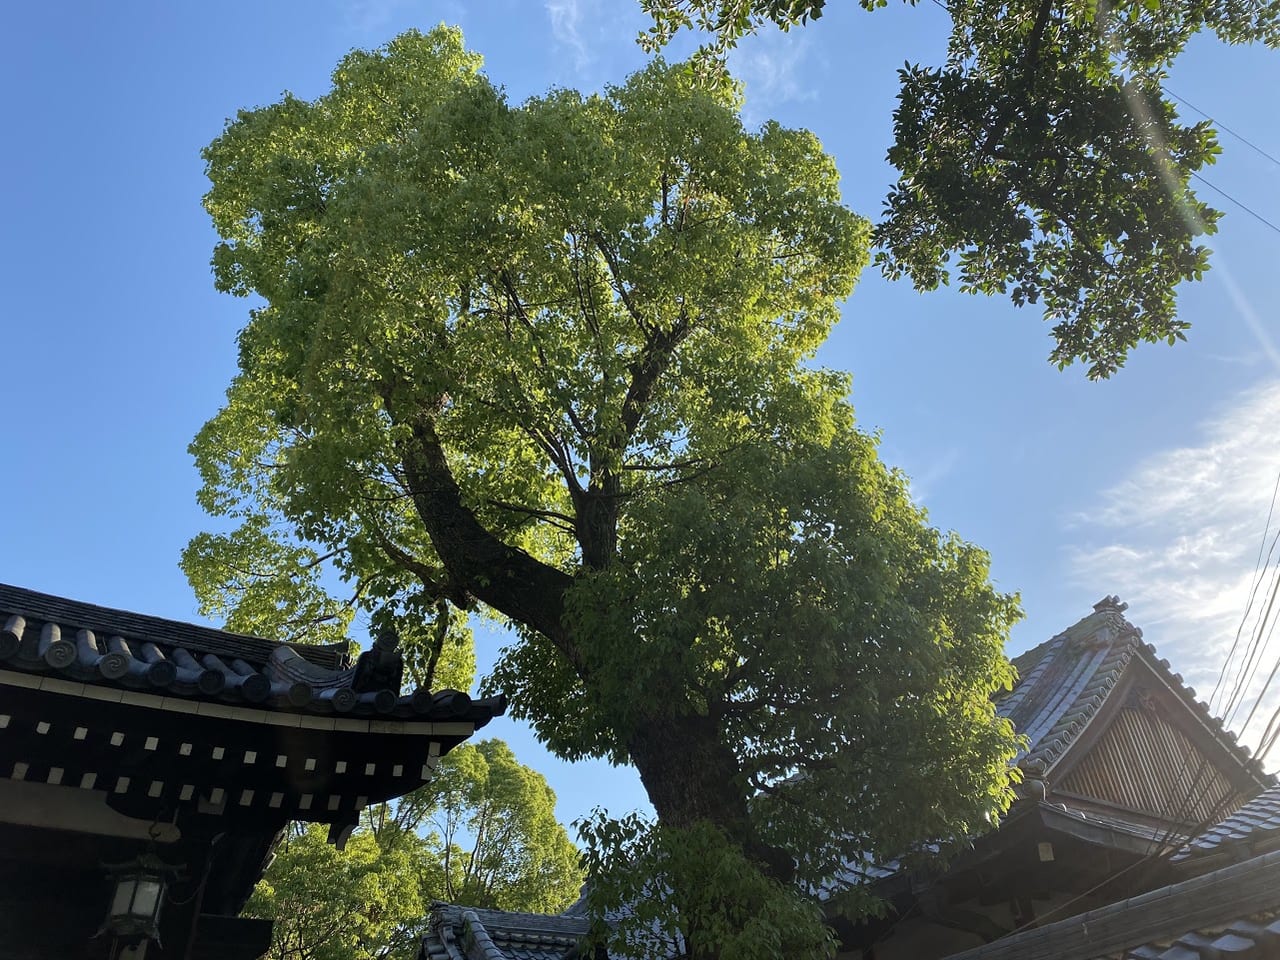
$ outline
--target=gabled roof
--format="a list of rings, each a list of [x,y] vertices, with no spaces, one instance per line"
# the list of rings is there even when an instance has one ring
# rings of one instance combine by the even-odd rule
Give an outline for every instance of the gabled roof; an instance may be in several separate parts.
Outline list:
[[[283,643],[76,601],[0,584],[0,672],[49,676],[94,687],[134,690],[206,702],[247,703],[268,711],[443,721],[462,720],[481,726],[505,709],[502,697],[473,701],[467,694],[449,690],[433,693],[420,689],[404,696],[376,671],[364,671],[372,678],[363,683],[359,666],[351,666],[347,645],[316,646]],[[398,662],[399,654],[384,646],[364,656],[389,656]]]
[[[589,924],[585,916],[547,915],[473,908],[437,903],[432,906],[428,932],[423,941],[421,960],[563,960],[575,956],[578,943],[588,932]]]
[[[1034,777],[1041,776],[1058,762],[1102,708],[1132,662],[1138,659],[1199,717],[1200,723],[1234,760],[1261,778],[1261,767],[1211,713],[1208,708],[1156,652],[1154,647],[1142,640],[1142,631],[1123,618],[1127,605],[1110,595],[1094,605],[1094,612],[1065,631],[1013,659],[1020,678],[1013,689],[998,700],[997,709],[1030,742],[1018,762],[1025,772]]]
[[[1227,957],[1254,960],[1280,959],[1280,786],[1271,785],[1231,815],[1186,844],[1171,859],[1185,872],[1199,875],[1054,923],[1025,930],[983,946],[952,955],[947,960],[1216,960]],[[999,703],[1000,712],[1014,721],[1032,742],[1021,763],[1030,774],[1041,775],[1059,761],[1103,706],[1131,662],[1139,660],[1196,713],[1202,726],[1262,784],[1275,783],[1196,698],[1194,694],[1122,616],[1124,606],[1111,596],[1095,606],[1094,614],[1014,661],[1023,675],[1017,687]]]

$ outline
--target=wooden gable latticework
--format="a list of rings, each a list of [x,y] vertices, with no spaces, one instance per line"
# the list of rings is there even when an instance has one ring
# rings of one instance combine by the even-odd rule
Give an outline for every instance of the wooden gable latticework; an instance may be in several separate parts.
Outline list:
[[[1096,604],[1093,614],[1014,661],[1023,677],[998,707],[1030,741],[1019,763],[1027,779],[1022,793],[1086,813],[1093,809],[1113,815],[1131,815],[1135,825],[1149,827],[1153,836],[1185,836],[1233,811],[1265,787],[1270,779],[1183,682],[1142,638],[1142,632],[1123,618],[1125,606],[1112,596]]]
[[[1179,824],[1209,823],[1244,801],[1230,776],[1177,726],[1148,707],[1126,704],[1112,718],[1108,727],[1080,761],[1059,782],[1056,792],[1085,800],[1095,800],[1136,813]]]

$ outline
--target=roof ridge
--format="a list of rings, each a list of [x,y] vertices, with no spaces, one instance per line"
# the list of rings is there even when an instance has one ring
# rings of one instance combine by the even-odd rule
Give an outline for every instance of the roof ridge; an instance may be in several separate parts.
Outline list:
[[[1275,907],[1280,879],[1280,851],[1276,851],[1046,925],[1018,932],[989,944],[950,955],[946,960],[1009,960],[1029,956],[1052,956],[1059,960],[1093,960],[1176,933],[1181,935],[1203,927],[1230,921]]]
[[[0,672],[14,671],[15,683],[27,676],[50,675],[72,692],[95,686],[136,691],[129,696],[176,697],[239,704],[274,711],[438,721],[463,721],[480,727],[505,711],[505,696],[476,699],[459,691],[418,689],[402,695],[399,669],[384,677],[379,666],[367,671],[370,681],[362,684],[360,664],[351,669],[343,644],[322,647],[280,642],[89,604],[0,583]],[[381,650],[381,657],[400,656],[392,650]],[[380,654],[377,646],[361,658]]]
[[[217,647],[241,643],[251,648],[245,652],[255,653],[259,647],[264,660],[276,646],[287,645],[318,665],[338,670],[340,662],[347,659],[347,643],[311,644],[295,641],[279,641],[190,622],[140,613],[62,597],[0,582],[0,611],[36,616],[49,622],[106,633],[110,630],[134,640],[160,642],[172,645],[184,645],[182,641],[203,640]]]

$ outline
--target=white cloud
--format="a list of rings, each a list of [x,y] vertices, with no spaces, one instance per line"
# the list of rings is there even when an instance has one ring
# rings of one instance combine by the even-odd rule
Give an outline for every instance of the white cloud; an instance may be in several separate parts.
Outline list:
[[[818,92],[802,78],[802,68],[813,61],[812,38],[807,30],[794,30],[785,32],[766,26],[757,34],[746,38],[730,53],[729,64],[732,73],[745,83],[747,99],[747,113],[753,120],[756,113],[767,116],[781,103],[815,99]]]
[[[953,445],[945,448],[932,457],[928,463],[920,470],[910,472],[910,490],[913,501],[920,505],[926,504],[934,494],[945,486],[945,482],[960,461],[961,451],[959,447]]]
[[[556,42],[572,51],[576,68],[581,72],[591,61],[591,54],[583,35],[584,8],[582,0],[545,0],[545,5]]]
[[[1072,577],[1087,585],[1108,584],[1133,606],[1132,618],[1144,628],[1145,635],[1204,698],[1209,698],[1239,628],[1243,641],[1228,675],[1244,660],[1244,646],[1258,625],[1259,602],[1240,629],[1253,585],[1270,502],[1280,468],[1280,382],[1243,393],[1231,409],[1201,425],[1198,445],[1163,451],[1136,466],[1124,480],[1103,493],[1099,508],[1073,519],[1082,544],[1072,549]],[[1280,643],[1262,650],[1259,669],[1232,724],[1238,729],[1280,652]],[[1280,690],[1272,690],[1245,738],[1253,741],[1265,720],[1280,702]],[[1280,520],[1277,515],[1265,542],[1269,548]],[[1211,704],[1218,710],[1226,698],[1226,690]]]

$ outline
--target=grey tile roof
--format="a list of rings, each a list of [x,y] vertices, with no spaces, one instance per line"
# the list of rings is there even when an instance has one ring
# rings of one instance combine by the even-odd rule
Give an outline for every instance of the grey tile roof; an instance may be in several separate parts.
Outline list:
[[[506,701],[500,697],[474,700],[463,692],[418,690],[403,696],[399,690],[371,688],[358,682],[360,667],[351,665],[347,645],[315,646],[282,643],[76,601],[0,584],[0,669],[29,674],[46,674],[97,686],[137,689],[205,701],[252,704],[260,708],[294,712],[411,718],[432,721],[463,720],[481,726],[504,711]]]
[[[1100,710],[1134,658],[1140,658],[1184,700],[1237,760],[1261,776],[1261,768],[1211,714],[1206,704],[1196,700],[1195,691],[1184,684],[1181,676],[1171,671],[1168,661],[1157,658],[1154,647],[1142,640],[1142,632],[1122,616],[1127,606],[1111,595],[1094,605],[1094,611],[1070,628],[1012,660],[1020,675],[1014,689],[997,700],[997,712],[1011,720],[1017,730],[1028,738],[1029,743],[1018,763],[1030,776],[1039,776],[1054,766]]]
[[[575,915],[547,915],[483,909],[438,903],[432,907],[428,932],[423,942],[420,957],[424,960],[565,960],[574,955],[579,942],[588,931],[588,919]]]
[[[1229,753],[1250,770],[1260,785],[1271,782],[1262,769],[1209,712],[1208,708],[1156,652],[1153,646],[1143,641],[1141,630],[1123,618],[1127,605],[1110,595],[1094,605],[1093,612],[1069,628],[1012,660],[1020,676],[1013,689],[996,699],[997,712],[1012,721],[1017,731],[1029,739],[1017,762],[1032,780],[1043,777],[1067,751],[1099,712],[1136,657],[1166,682],[1201,719]],[[1084,810],[1061,806],[1062,815],[1145,842],[1167,839],[1163,829],[1118,813],[1091,808]],[[884,863],[852,863],[831,881],[873,883],[900,872],[897,860]],[[1034,791],[1026,790],[1025,799],[1035,799]],[[829,890],[824,886],[818,893],[825,897]]]
[[[1017,933],[986,945],[954,954],[946,960],[1157,960],[1222,960],[1229,957],[1241,960],[1271,960],[1280,954],[1280,854],[1273,852],[1063,920]]]
[[[180,646],[225,657],[239,657],[261,665],[278,644],[272,641],[163,618],[120,610],[54,596],[19,587],[0,584],[0,610],[7,615],[17,613],[39,622],[56,623],[73,632],[75,628],[95,629],[104,636],[114,634],[126,636],[137,642],[149,641]],[[346,666],[349,658],[346,643],[326,646],[299,645],[300,652],[310,662],[332,670]]]
[[[1185,862],[1217,854],[1236,855],[1241,851],[1259,852],[1265,848],[1280,846],[1280,784],[1267,789],[1227,818],[1216,824],[1181,848],[1172,858],[1172,862]]]
[[[1266,911],[1251,919],[1239,919],[1227,924],[1190,932],[1171,940],[1153,942],[1125,951],[1121,956],[1126,960],[1219,960],[1223,958],[1239,958],[1243,960],[1266,960],[1280,956],[1280,920],[1275,919],[1275,911]]]

